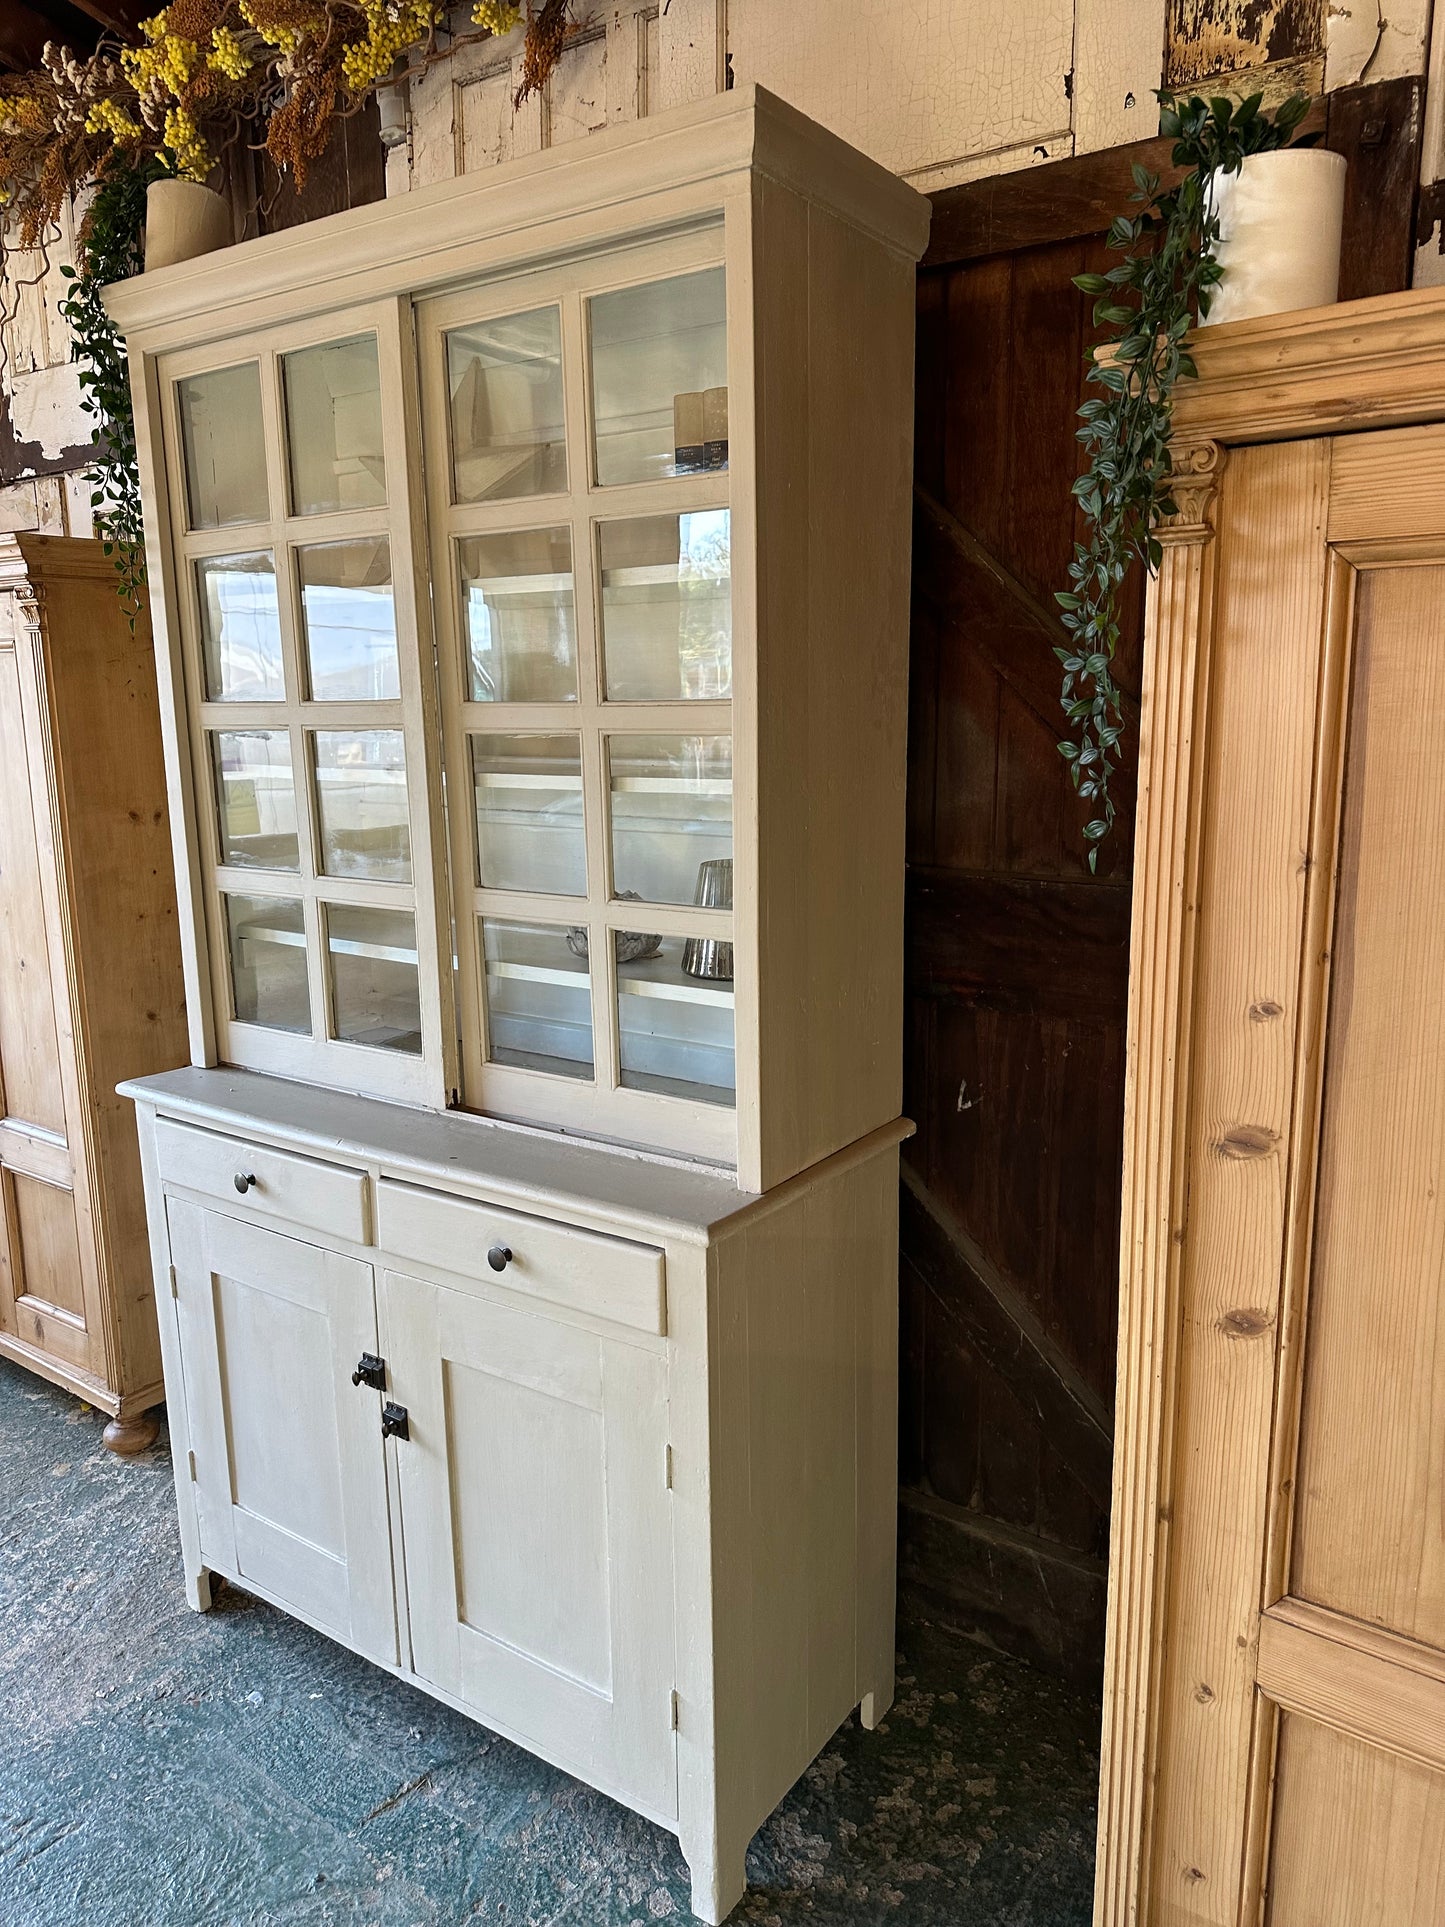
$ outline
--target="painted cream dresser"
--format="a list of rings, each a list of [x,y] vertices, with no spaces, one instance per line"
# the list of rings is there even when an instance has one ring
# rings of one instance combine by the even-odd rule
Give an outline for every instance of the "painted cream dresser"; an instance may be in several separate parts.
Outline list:
[[[113,288],[137,394],[192,1026],[192,1069],[127,1085],[139,1111],[188,1585],[199,1608],[217,1572],[295,1613],[679,1833],[701,1918],[718,1921],[741,1895],[749,1836],[856,1705],[872,1725],[892,1698],[901,947],[913,286],[928,210],[915,193],[762,91],[744,90],[589,142],[232,249]]]

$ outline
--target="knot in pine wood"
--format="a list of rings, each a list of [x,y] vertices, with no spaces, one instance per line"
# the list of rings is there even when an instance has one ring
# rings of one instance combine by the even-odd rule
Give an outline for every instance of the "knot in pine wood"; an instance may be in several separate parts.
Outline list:
[[[1280,1141],[1278,1133],[1266,1127],[1252,1124],[1239,1124],[1228,1128],[1214,1142],[1213,1148],[1220,1156],[1233,1160],[1255,1160],[1271,1155]]]
[[[1217,1329],[1229,1337],[1253,1337],[1265,1332],[1273,1325],[1275,1315],[1267,1309],[1246,1307],[1232,1310],[1221,1315],[1217,1322]]]

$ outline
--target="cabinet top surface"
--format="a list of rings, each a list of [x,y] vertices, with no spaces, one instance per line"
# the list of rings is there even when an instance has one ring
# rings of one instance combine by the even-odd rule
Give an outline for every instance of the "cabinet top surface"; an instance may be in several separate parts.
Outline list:
[[[402,1180],[481,1189],[497,1201],[570,1207],[638,1228],[698,1242],[716,1225],[759,1202],[721,1173],[646,1153],[611,1148],[466,1114],[425,1111],[375,1098],[343,1094],[269,1075],[237,1069],[191,1067],[126,1082],[120,1092],[169,1116],[243,1136],[266,1136],[318,1157],[371,1166]]]
[[[593,245],[608,234],[698,219],[721,211],[731,187],[754,173],[765,174],[828,206],[881,243],[916,260],[925,244],[931,213],[927,200],[898,178],[766,90],[752,85],[538,154],[238,244],[110,286],[105,297],[109,311],[134,345],[147,346],[150,333],[187,324],[194,342],[252,324],[270,303],[286,314],[321,313],[363,299],[440,287],[479,273]]]

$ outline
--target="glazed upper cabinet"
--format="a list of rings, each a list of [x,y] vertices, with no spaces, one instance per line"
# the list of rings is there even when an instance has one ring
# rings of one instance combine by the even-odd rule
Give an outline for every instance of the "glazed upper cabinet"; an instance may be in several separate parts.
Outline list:
[[[761,1191],[898,1115],[909,453],[913,273],[928,218],[921,198],[766,95],[745,90],[647,130],[348,216],[322,271],[304,230],[249,245],[244,276],[220,254],[113,290],[141,389],[163,616],[183,729],[174,777],[188,800],[181,860],[191,908],[193,1055],[359,1091],[574,1130],[735,1165],[742,1187]]]

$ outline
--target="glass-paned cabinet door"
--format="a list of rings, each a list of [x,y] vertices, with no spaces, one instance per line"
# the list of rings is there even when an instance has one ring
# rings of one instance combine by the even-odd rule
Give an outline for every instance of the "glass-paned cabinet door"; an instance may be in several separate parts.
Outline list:
[[[424,441],[449,459],[428,462],[429,515],[445,733],[465,1101],[477,1108],[730,1160],[735,1156],[732,509],[729,492],[727,284],[719,229],[437,299],[420,307]]]
[[[165,445],[204,902],[217,1052],[224,1061],[384,1095],[440,1102],[449,1081],[449,925],[430,799],[439,786],[439,747],[424,734],[432,643],[419,644],[399,310],[386,306],[176,356],[162,366]]]

